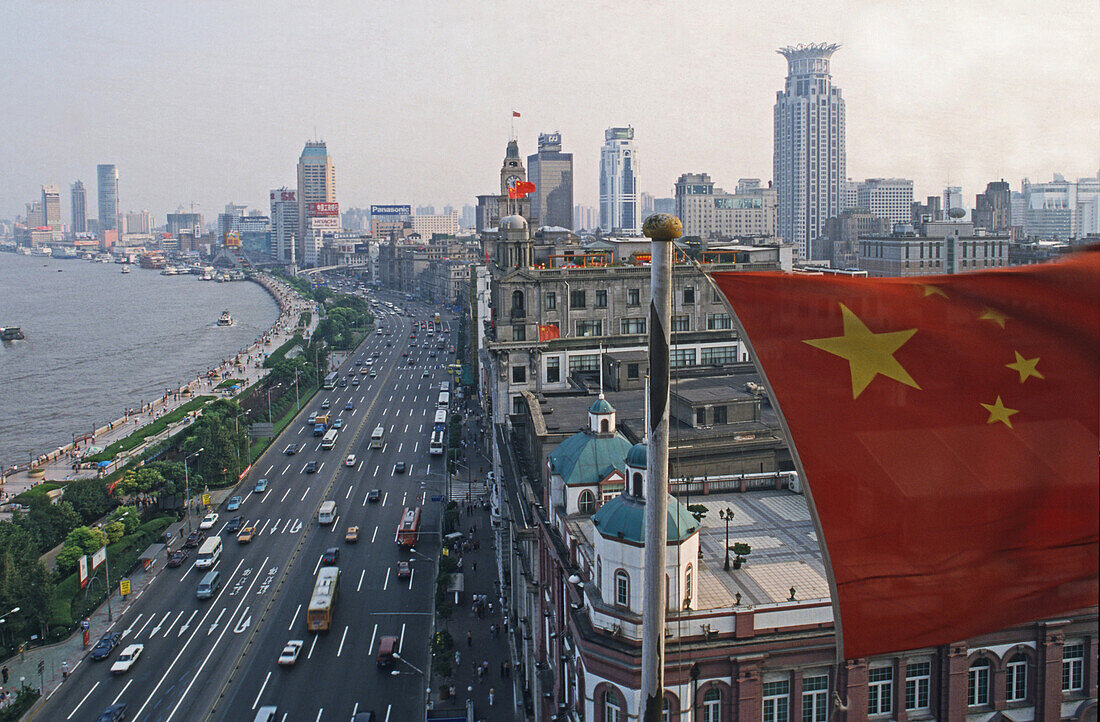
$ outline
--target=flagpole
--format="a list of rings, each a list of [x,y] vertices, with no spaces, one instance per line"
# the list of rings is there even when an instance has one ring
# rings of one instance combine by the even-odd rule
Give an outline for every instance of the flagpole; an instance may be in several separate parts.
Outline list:
[[[651,294],[649,340],[649,366],[647,438],[647,475],[645,487],[644,576],[643,591],[641,693],[643,722],[660,722],[664,688],[663,680],[665,653],[664,635],[667,606],[665,595],[668,491],[670,348],[672,273],[671,254],[674,239],[682,234],[682,223],[674,216],[662,213],[649,216],[643,225],[643,233],[651,239]]]

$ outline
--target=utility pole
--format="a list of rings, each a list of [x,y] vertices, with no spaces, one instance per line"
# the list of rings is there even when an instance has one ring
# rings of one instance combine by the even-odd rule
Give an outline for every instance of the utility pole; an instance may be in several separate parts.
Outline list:
[[[201,447],[200,449],[185,457],[184,461],[185,473],[185,510],[187,521],[187,526],[189,535],[192,531],[191,516],[191,507],[189,491],[188,460],[204,451]]]
[[[664,631],[667,608],[664,587],[666,564],[669,431],[670,339],[673,241],[682,234],[682,225],[679,219],[669,214],[659,213],[647,218],[643,226],[644,235],[651,238],[651,296],[649,334],[649,366],[650,370],[647,469],[645,496],[645,528],[641,690],[643,722],[659,722],[662,714],[664,658]]]

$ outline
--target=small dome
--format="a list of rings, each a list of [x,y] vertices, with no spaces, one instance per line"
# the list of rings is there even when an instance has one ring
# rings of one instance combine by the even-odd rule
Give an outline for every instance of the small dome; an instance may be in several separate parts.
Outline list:
[[[499,226],[499,230],[522,230],[527,228],[527,220],[520,215],[510,215],[501,219]]]
[[[615,410],[613,406],[604,398],[598,398],[589,409],[589,412],[595,414],[602,414],[613,413]]]
[[[594,526],[604,539],[619,540],[634,544],[645,544],[645,505],[644,501],[625,496],[619,495],[604,503],[591,517]],[[668,500],[666,533],[668,543],[680,543],[699,531],[699,523],[678,500],[669,495]]]
[[[637,468],[647,468],[647,446],[641,442],[633,446],[628,453],[625,461],[627,465]]]

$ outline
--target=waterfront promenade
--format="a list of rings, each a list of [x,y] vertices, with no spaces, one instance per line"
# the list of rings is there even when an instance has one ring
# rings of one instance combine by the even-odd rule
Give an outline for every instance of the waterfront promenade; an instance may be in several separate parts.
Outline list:
[[[44,481],[67,481],[111,473],[142,453],[149,445],[157,443],[192,423],[198,412],[192,413],[131,450],[119,454],[110,465],[102,467],[80,463],[81,458],[124,438],[145,425],[171,412],[192,399],[204,395],[223,395],[217,387],[224,379],[240,379],[245,387],[263,378],[268,372],[262,365],[264,358],[298,332],[298,320],[302,313],[309,312],[310,320],[303,333],[308,338],[318,323],[319,310],[314,302],[303,298],[291,287],[270,276],[260,275],[255,280],[268,290],[280,307],[280,315],[274,324],[248,347],[240,350],[233,358],[223,360],[203,374],[174,389],[167,388],[161,397],[139,408],[130,409],[121,417],[82,436],[75,436],[72,441],[28,462],[0,471],[0,501],[4,501]]]

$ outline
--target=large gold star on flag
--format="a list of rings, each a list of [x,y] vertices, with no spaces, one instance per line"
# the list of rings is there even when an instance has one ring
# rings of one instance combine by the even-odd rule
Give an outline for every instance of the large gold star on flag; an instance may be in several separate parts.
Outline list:
[[[852,384],[853,398],[857,398],[877,375],[882,375],[917,389],[921,388],[892,355],[916,333],[917,329],[878,333],[874,333],[851,310],[841,303],[844,332],[843,336],[804,340],[809,345],[845,359],[849,362]]]

